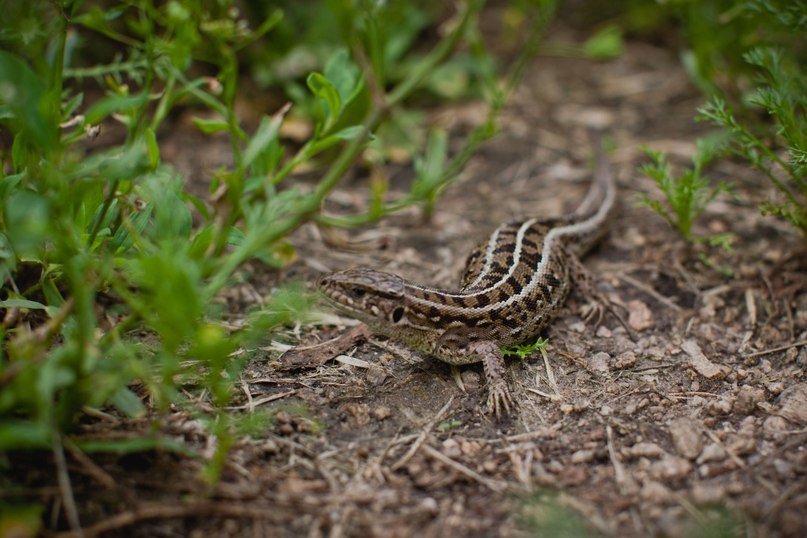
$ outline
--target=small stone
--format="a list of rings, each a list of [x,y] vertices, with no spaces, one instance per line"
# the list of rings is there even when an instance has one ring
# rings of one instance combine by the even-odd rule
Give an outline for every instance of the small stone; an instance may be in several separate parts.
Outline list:
[[[583,333],[587,331],[587,327],[585,323],[582,321],[578,321],[574,323],[572,323],[569,327],[571,331],[582,334]]]
[[[619,369],[629,368],[635,365],[637,361],[637,358],[635,353],[631,351],[627,351],[622,353],[617,356],[614,362],[614,368]]]
[[[294,429],[292,425],[288,423],[284,423],[282,424],[278,424],[277,429],[278,433],[282,435],[289,435],[294,432]]]
[[[671,422],[668,427],[675,447],[679,455],[691,460],[695,459],[700,453],[702,449],[702,442],[701,438],[702,426],[696,421],[690,418],[682,417]]]
[[[613,410],[610,406],[606,405],[604,405],[600,408],[599,412],[601,416],[610,416],[613,414]]]
[[[439,511],[439,507],[437,501],[432,497],[428,497],[420,501],[420,505],[421,509],[429,513],[433,514],[437,514]]]
[[[773,466],[779,476],[783,480],[787,481],[791,480],[794,475],[794,466],[789,462],[782,459],[778,458],[773,461]]]
[[[734,411],[741,414],[749,415],[755,412],[757,408],[757,404],[765,400],[765,391],[760,388],[747,385],[743,385],[739,390],[734,406]]]
[[[575,464],[588,463],[594,460],[597,452],[593,449],[583,449],[579,450],[572,454],[571,458],[571,462]]]
[[[779,414],[790,422],[799,425],[803,426],[807,425],[807,383],[800,383],[789,388],[782,392],[778,399],[780,407]]]
[[[640,495],[643,501],[654,504],[659,504],[671,501],[672,497],[669,489],[663,484],[654,480],[646,480],[644,483],[640,491]]]
[[[383,420],[392,416],[392,411],[390,407],[385,405],[381,405],[376,408],[373,412],[374,417],[378,420]]]
[[[382,385],[388,377],[384,369],[379,367],[372,367],[368,369],[366,375],[366,379],[369,385],[376,387]]]
[[[588,359],[587,369],[593,372],[602,373],[607,373],[610,369],[609,365],[611,358],[609,354],[604,352],[598,352]]]
[[[651,467],[652,474],[658,478],[669,480],[677,480],[685,478],[692,470],[692,466],[689,461],[683,458],[671,455],[667,455],[659,461],[654,463]]]
[[[463,438],[460,442],[460,448],[463,454],[470,457],[475,458],[477,457],[482,447],[480,443],[476,441],[469,441]]]
[[[696,483],[692,489],[691,494],[693,502],[697,505],[718,505],[724,500],[726,493],[724,488],[719,485],[709,485],[701,483]]]
[[[734,403],[734,397],[722,397],[717,400],[712,400],[707,406],[707,411],[711,414],[717,416],[729,414],[732,410]]]
[[[461,450],[460,445],[454,438],[449,438],[444,440],[442,444],[443,448],[443,454],[450,458],[455,459],[461,456]]]
[[[727,446],[727,450],[731,453],[742,456],[751,454],[756,451],[756,442],[754,438],[749,436],[740,435]]]
[[[706,357],[698,344],[694,339],[688,339],[681,345],[681,349],[686,352],[690,359],[689,363],[698,374],[708,379],[721,379],[725,378],[727,371],[726,367],[714,363]]]
[[[642,457],[651,458],[657,458],[661,456],[666,452],[657,444],[649,442],[640,442],[626,449],[625,450],[626,455],[633,458],[638,458]]]
[[[466,369],[461,372],[460,375],[461,380],[466,390],[471,391],[476,391],[481,387],[482,383],[482,379],[479,373],[472,370]]]
[[[698,464],[716,461],[723,461],[726,457],[726,451],[722,446],[716,443],[711,443],[704,448],[697,460]]]
[[[644,302],[637,300],[631,300],[628,304],[629,313],[628,324],[631,328],[637,331],[642,331],[646,329],[651,328],[656,324],[651,310]]]
[[[497,463],[493,460],[488,459],[490,460],[486,460],[482,465],[482,468],[485,472],[490,474],[496,471],[498,467]]]
[[[763,423],[763,431],[767,434],[779,434],[787,431],[789,427],[788,422],[783,418],[779,416],[772,415],[772,416],[767,417]]]
[[[608,329],[605,325],[601,325],[597,328],[596,333],[595,333],[597,337],[602,338],[610,338],[612,337],[612,333],[610,329]]]

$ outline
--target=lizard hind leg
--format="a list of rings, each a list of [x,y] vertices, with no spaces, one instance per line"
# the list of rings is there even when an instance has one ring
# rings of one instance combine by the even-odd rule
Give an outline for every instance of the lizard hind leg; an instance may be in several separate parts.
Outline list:
[[[605,296],[596,286],[593,277],[576,255],[569,253],[567,257],[572,277],[576,289],[590,302],[583,308],[582,317],[587,323],[596,318],[595,326],[598,328],[606,311],[612,315],[626,331],[631,340],[636,341],[637,337],[635,331],[631,328],[623,317],[616,309],[614,303]]]

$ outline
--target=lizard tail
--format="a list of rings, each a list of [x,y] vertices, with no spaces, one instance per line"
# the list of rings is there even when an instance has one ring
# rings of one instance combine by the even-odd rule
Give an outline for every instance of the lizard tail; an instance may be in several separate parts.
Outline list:
[[[604,146],[602,135],[597,133],[594,146],[596,150],[594,179],[586,196],[572,215],[573,221],[583,221],[591,218],[604,210],[609,213],[615,201],[616,187]]]

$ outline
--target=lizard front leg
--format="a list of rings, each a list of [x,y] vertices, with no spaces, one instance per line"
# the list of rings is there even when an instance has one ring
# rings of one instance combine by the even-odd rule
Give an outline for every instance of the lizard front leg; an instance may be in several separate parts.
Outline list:
[[[482,362],[488,388],[488,410],[493,411],[497,419],[501,419],[503,414],[509,414],[514,404],[504,376],[505,366],[504,357],[499,346],[492,340],[474,340],[456,331],[449,330],[443,334],[435,347],[434,353],[439,358],[451,364],[466,364],[478,362]]]

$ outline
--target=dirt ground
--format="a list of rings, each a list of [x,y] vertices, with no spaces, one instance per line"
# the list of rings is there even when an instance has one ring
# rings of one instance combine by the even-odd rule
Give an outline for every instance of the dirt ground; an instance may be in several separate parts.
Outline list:
[[[324,310],[316,321],[275,336],[243,373],[240,404],[246,413],[257,408],[279,409],[274,426],[259,438],[243,438],[231,451],[222,482],[211,490],[199,479],[200,462],[165,451],[68,461],[82,522],[90,535],[167,536],[578,536],[585,533],[621,536],[807,536],[807,261],[800,238],[776,220],[761,217],[754,204],[771,194],[764,180],[740,162],[722,162],[709,175],[736,183],[738,195],[718,197],[699,223],[699,233],[736,233],[733,254],[706,248],[688,249],[660,217],[637,205],[638,193],[656,193],[652,181],[638,173],[642,145],[668,152],[676,163],[686,163],[694,151],[693,140],[707,128],[691,119],[703,98],[690,83],[673,52],[630,41],[623,56],[609,62],[540,57],[533,64],[500,121],[501,134],[485,146],[440,200],[430,223],[413,209],[349,236],[362,249],[340,250],[326,247],[315,227],[306,225],[293,236],[299,259],[280,276],[312,283],[325,271],[366,264],[424,283],[455,287],[468,251],[502,221],[521,215],[556,215],[573,208],[588,187],[592,150],[587,132],[605,128],[616,149],[610,157],[621,189],[619,214],[606,240],[584,260],[612,301],[624,305],[639,339],[634,343],[611,316],[598,329],[580,319],[584,298],[573,295],[547,332],[547,356],[508,361],[508,377],[519,409],[500,423],[484,411],[486,396],[481,366],[451,367],[378,338],[356,346],[349,356],[300,371],[278,371],[281,344],[311,344],[344,333],[352,322]],[[167,156],[181,167],[194,163],[199,174],[225,156],[207,137],[185,145],[170,140],[193,135],[181,132],[166,135]],[[247,273],[247,284],[228,292],[233,324],[250,304],[267,299],[278,276],[255,264]],[[160,424],[161,433],[212,454],[216,441],[187,414],[178,410]],[[434,118],[458,139],[485,114],[483,105],[468,104],[437,112]],[[366,179],[357,176],[332,195],[326,210],[335,213],[357,212],[366,204]],[[149,430],[149,421],[125,421],[110,415],[90,419],[80,428],[85,436]],[[54,502],[50,517],[59,517],[55,477],[45,469],[37,481]],[[412,172],[405,168],[392,175],[393,194],[405,192]]]

